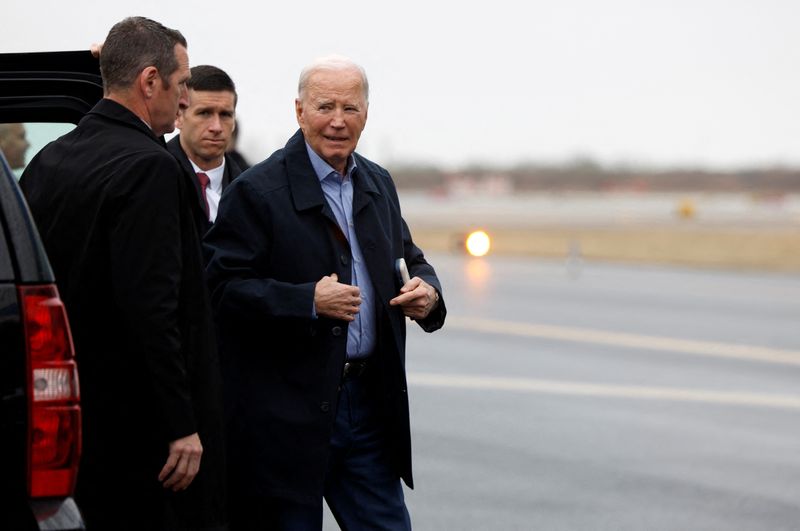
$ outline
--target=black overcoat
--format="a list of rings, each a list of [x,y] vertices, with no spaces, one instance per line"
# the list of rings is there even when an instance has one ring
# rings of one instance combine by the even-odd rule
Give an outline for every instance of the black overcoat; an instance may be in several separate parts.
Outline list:
[[[214,309],[219,327],[233,487],[249,496],[275,496],[313,504],[321,498],[339,385],[346,354],[347,322],[327,318],[311,319],[315,285],[323,276],[336,273],[342,283],[351,283],[351,250],[324,196],[308,155],[303,135],[299,130],[283,149],[243,173],[224,193],[216,221],[203,242],[211,258],[207,267]],[[356,232],[375,291],[377,302],[378,344],[370,362],[382,380],[382,406],[389,420],[391,449],[397,473],[412,487],[410,436],[405,361],[405,318],[401,310],[387,303],[400,292],[393,265],[396,259],[404,256],[412,276],[419,276],[442,293],[435,271],[412,241],[407,225],[402,219],[396,190],[388,171],[356,154],[357,170],[354,174],[353,218]],[[447,312],[442,298],[438,306],[420,325],[428,332],[441,328]]]
[[[117,102],[104,98],[81,121],[75,129],[43,149],[28,166],[20,183],[39,229],[70,319],[79,367],[83,416],[83,452],[78,479],[77,498],[90,516],[99,503],[122,505],[118,526],[179,529],[178,522],[188,522],[191,529],[223,524],[225,499],[221,387],[216,347],[198,237],[189,206],[193,192],[173,156],[167,152],[162,138],[157,138],[139,118]],[[204,448],[199,475],[186,491],[171,494],[156,479],[168,456],[168,442],[198,431]]]
[[[188,157],[180,145],[180,135],[177,135],[167,143],[167,149],[175,157],[184,173],[192,184],[194,201],[190,201],[197,229],[201,237],[206,233],[212,224],[208,219],[208,215],[205,209],[205,204],[203,200],[202,191],[199,182],[196,177],[194,169]],[[240,175],[242,171],[234,159],[226,153],[222,184],[223,191],[231,182],[234,179]]]

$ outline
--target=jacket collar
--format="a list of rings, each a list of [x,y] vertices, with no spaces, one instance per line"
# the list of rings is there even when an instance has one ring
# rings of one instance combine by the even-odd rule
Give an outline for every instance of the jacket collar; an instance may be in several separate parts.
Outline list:
[[[352,179],[354,191],[353,202],[353,213],[356,214],[372,201],[374,196],[380,196],[381,194],[375,184],[376,176],[372,175],[367,169],[367,164],[362,162],[364,159],[356,154],[354,154],[358,165],[358,170],[353,173]]]
[[[102,98],[86,115],[98,115],[123,125],[139,131],[143,133],[163,147],[167,147],[163,136],[157,137],[145,122],[127,108],[113,100],[106,98]]]
[[[304,137],[300,129],[289,140],[284,149],[287,169],[288,183],[296,210],[301,211],[326,206],[326,202],[321,187],[306,150]]]
[[[329,208],[323,194],[319,179],[312,165],[306,148],[306,144],[302,131],[298,130],[289,140],[284,148],[288,177],[288,183],[295,207],[298,211],[322,207],[324,211]],[[381,195],[373,181],[373,176],[369,174],[365,164],[358,163],[358,168],[353,175],[354,197],[353,210],[354,214],[369,202],[369,197],[364,194]]]
[[[180,135],[177,135],[166,144],[168,149],[178,161],[182,168],[189,174],[193,174],[194,171],[192,166],[180,143]]]

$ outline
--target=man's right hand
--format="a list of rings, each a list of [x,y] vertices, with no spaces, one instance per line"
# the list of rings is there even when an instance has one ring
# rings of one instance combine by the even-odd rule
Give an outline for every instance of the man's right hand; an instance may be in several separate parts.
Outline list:
[[[90,51],[94,58],[99,58],[101,53],[104,42],[100,43],[92,43],[90,46]]]
[[[201,458],[203,450],[198,433],[194,433],[188,436],[172,441],[169,445],[169,453],[167,461],[157,479],[163,483],[163,487],[178,491],[186,489],[191,483],[199,471]]]
[[[315,310],[318,315],[346,321],[353,321],[361,303],[360,293],[360,289],[356,286],[344,284],[338,282],[338,277],[335,273],[324,277],[316,284],[314,298]]]

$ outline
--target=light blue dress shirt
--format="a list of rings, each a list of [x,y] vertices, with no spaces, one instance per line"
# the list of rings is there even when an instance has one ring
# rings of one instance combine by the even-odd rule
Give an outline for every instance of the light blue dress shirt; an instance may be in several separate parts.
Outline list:
[[[355,320],[349,323],[347,343],[347,359],[362,359],[372,354],[376,343],[376,328],[374,290],[357,238],[353,222],[353,191],[352,176],[357,169],[353,155],[349,156],[345,175],[343,176],[335,170],[326,162],[306,143],[307,150],[313,167],[320,181],[323,193],[342,231],[349,243],[351,251],[351,266],[352,284],[359,287],[362,301],[359,310],[355,315]]]

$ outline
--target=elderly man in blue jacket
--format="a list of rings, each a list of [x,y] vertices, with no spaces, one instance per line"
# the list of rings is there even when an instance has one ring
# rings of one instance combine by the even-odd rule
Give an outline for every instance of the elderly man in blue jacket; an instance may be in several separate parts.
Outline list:
[[[233,528],[243,529],[321,529],[323,495],[342,529],[411,529],[400,481],[413,488],[405,359],[405,317],[411,318],[429,333],[443,326],[446,311],[437,274],[414,242],[401,215],[396,189],[388,171],[354,152],[368,115],[368,83],[364,70],[347,58],[329,57],[314,62],[301,73],[295,111],[300,129],[281,150],[236,179],[223,195],[216,222],[204,241],[210,257],[208,273],[221,341],[231,475]],[[400,258],[406,261],[411,279],[400,281],[394,267]]]

